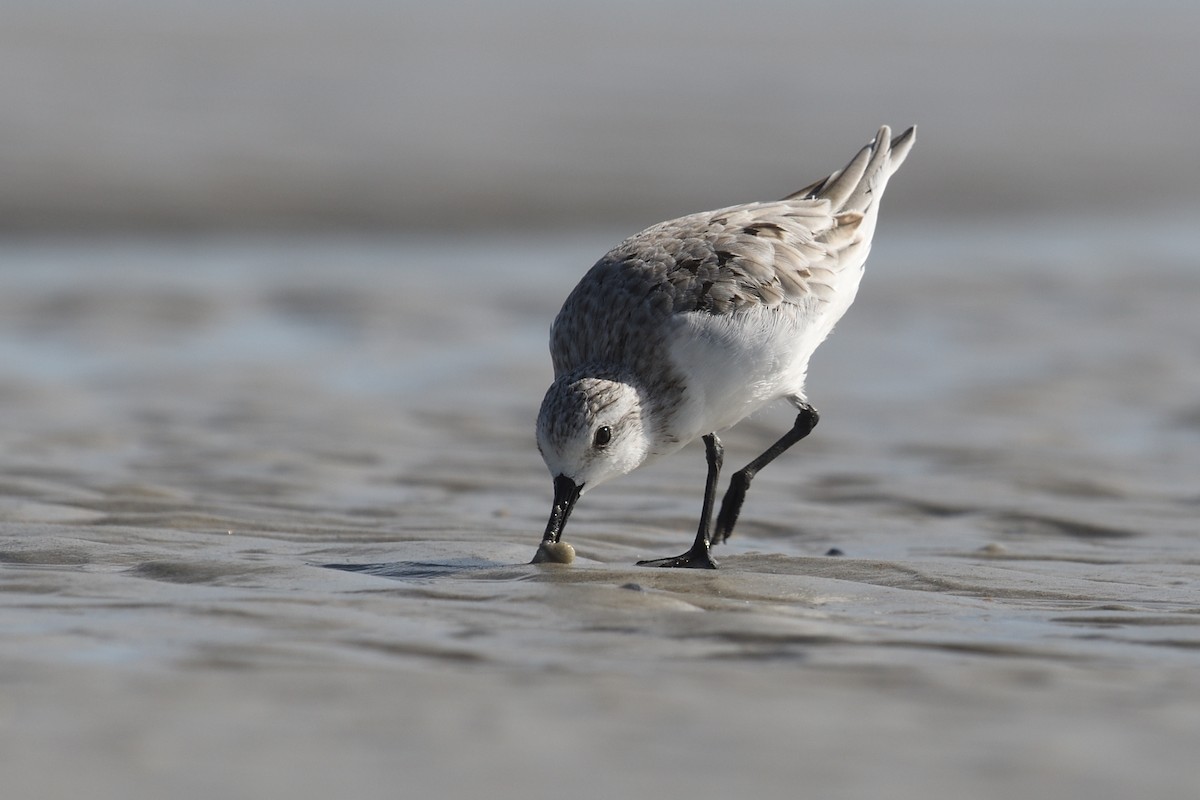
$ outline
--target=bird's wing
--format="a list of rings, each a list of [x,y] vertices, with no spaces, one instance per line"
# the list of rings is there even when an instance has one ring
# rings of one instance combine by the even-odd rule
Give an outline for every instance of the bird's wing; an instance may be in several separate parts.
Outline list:
[[[805,199],[743,205],[667,221],[628,239],[604,257],[593,269],[617,272],[646,291],[646,298],[675,313],[701,311],[721,315],[758,305],[772,307],[787,302],[799,304],[811,298],[824,299],[835,291],[837,273],[842,269],[840,255],[855,239],[863,214],[852,212],[834,215],[827,199]]]
[[[786,303],[807,307],[809,313],[836,321],[853,296],[869,247],[880,198],[888,180],[913,144],[914,128],[891,140],[887,126],[846,167],[781,201],[747,204],[686,216],[655,225],[625,240],[593,265],[565,302],[551,330],[551,353],[557,375],[592,362],[616,363],[648,348],[642,337],[658,335],[663,317],[696,312],[725,315],[756,307],[771,308]],[[830,314],[823,314],[819,308],[828,302]]]
[[[773,307],[783,302],[797,304],[828,300],[845,286],[843,275],[852,270],[855,286],[873,234],[879,202],[889,178],[906,158],[915,138],[915,127],[892,139],[890,129],[884,125],[844,168],[778,202],[748,204],[688,216],[656,225],[625,241],[603,258],[596,268],[628,270],[627,278],[669,298],[671,312],[702,311],[722,315],[757,305]]]

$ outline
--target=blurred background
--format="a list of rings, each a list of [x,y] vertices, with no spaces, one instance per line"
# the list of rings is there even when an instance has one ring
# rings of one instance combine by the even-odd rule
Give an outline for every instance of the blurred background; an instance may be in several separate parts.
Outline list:
[[[526,229],[537,235],[561,228],[638,227],[682,212],[783,195],[836,167],[881,124],[921,126],[920,144],[887,217],[922,216],[938,219],[1090,215],[1195,218],[1197,163],[1194,141],[1200,98],[1199,11],[1186,2],[871,2],[558,2],[540,1],[415,3],[378,0],[174,0],[7,0],[0,9],[0,233]]]

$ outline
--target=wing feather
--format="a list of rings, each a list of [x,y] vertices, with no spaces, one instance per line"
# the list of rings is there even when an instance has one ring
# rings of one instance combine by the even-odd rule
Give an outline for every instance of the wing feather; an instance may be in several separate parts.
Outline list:
[[[647,342],[635,340],[638,332],[663,330],[663,317],[695,313],[726,315],[753,308],[793,304],[821,317],[826,332],[853,299],[872,235],[879,201],[889,177],[905,159],[915,137],[912,128],[894,139],[886,125],[844,168],[780,201],[747,204],[686,216],[658,224],[625,240],[598,261],[568,297],[551,330],[551,349],[557,374],[587,362],[619,362],[623,353],[644,352]]]

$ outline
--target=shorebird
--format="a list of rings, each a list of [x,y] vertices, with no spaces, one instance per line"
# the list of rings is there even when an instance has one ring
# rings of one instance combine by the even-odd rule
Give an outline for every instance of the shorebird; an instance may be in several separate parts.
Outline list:
[[[886,126],[842,169],[778,201],[750,203],[686,216],[657,224],[623,241],[599,260],[568,296],[550,330],[550,346],[555,378],[543,400],[537,423],[537,444],[554,482],[553,507],[535,561],[569,561],[562,531],[580,495],[602,483],[676,451],[699,437],[704,441],[708,470],[699,525],[691,548],[680,556],[637,562],[645,566],[716,568],[709,549],[730,537],[754,475],[814,429],[819,415],[805,395],[809,358],[854,301],[868,255],[884,190],[914,143],[915,127],[894,138]],[[732,477],[713,527],[712,515],[724,450],[717,435],[766,405],[784,398],[799,411],[791,429]]]

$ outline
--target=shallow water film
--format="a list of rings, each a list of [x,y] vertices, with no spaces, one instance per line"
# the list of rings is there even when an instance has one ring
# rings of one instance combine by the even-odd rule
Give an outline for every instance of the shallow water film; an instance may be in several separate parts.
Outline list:
[[[582,497],[567,533],[579,556],[572,565],[530,565],[549,509],[551,486],[532,441],[532,419],[549,374],[544,319],[602,239],[583,236],[534,245],[499,237],[448,246],[424,240],[258,240],[24,245],[3,250],[4,425],[0,469],[0,602],[8,757],[22,760],[31,784],[71,788],[84,779],[135,793],[178,785],[313,794],[370,784],[385,775],[431,791],[482,791],[498,775],[534,797],[590,775],[597,793],[669,785],[724,792],[748,785],[782,797],[793,780],[881,792],[899,776],[926,791],[965,791],[988,782],[1031,790],[1047,781],[1104,796],[1147,784],[1166,796],[1188,784],[1200,686],[1200,558],[1196,545],[1198,406],[1193,303],[1200,281],[1164,230],[1137,292],[1115,300],[1126,280],[1119,245],[1093,230],[1076,267],[1065,260],[958,275],[957,254],[933,266],[919,232],[892,231],[856,306],[813,362],[811,399],[823,410],[818,431],[758,476],[717,573],[636,568],[636,560],[682,551],[694,531],[705,467],[700,444]],[[725,435],[727,465],[747,461],[791,423],[782,408],[749,420]],[[61,758],[79,767],[54,777]]]

